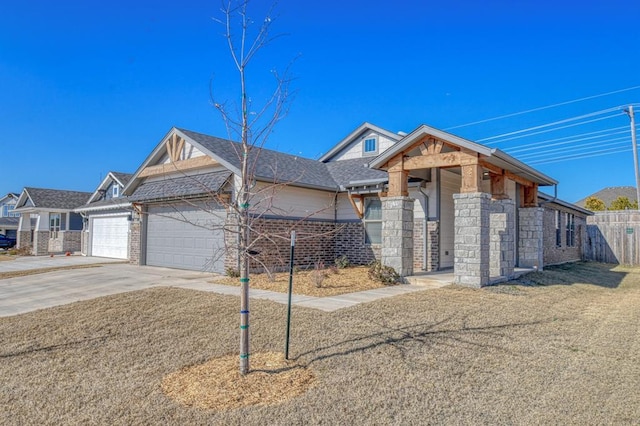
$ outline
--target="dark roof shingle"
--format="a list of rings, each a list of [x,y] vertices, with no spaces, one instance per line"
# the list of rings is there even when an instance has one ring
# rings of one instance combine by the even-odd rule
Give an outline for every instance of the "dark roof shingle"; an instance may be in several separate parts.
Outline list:
[[[144,182],[139,186],[135,190],[127,199],[132,202],[176,199],[197,196],[211,192],[218,192],[228,180],[233,173],[226,170],[195,175],[184,176],[149,182]]]
[[[28,194],[36,208],[66,209],[71,210],[85,204],[93,193],[74,191],[49,189],[25,187],[25,190]]]
[[[125,187],[133,176],[133,174],[128,173],[116,172],[112,171],[111,174],[115,176]]]

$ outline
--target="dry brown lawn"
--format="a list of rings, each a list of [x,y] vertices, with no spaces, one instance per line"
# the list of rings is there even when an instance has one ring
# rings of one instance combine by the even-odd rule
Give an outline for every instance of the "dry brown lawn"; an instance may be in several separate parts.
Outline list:
[[[319,297],[326,297],[385,287],[382,283],[368,279],[368,267],[361,266],[333,270],[326,269],[320,273],[323,275],[319,286],[317,282],[317,272],[313,270],[295,272],[293,278],[293,293],[303,295]],[[285,293],[288,293],[289,273],[275,273],[271,279],[266,273],[250,274],[250,287],[259,289]],[[236,286],[240,285],[238,278],[224,278],[213,281],[217,284],[223,284]]]
[[[638,424],[640,409],[640,270],[595,264],[576,264],[531,275],[520,281],[485,289],[474,289],[452,286],[390,298],[330,313],[293,307],[292,349],[293,361],[315,374],[313,385],[307,392],[280,403],[217,411],[187,406],[164,395],[162,381],[180,369],[236,353],[238,342],[238,298],[173,288],[158,288],[106,297],[12,317],[0,318],[0,424],[271,424],[574,424],[579,425]],[[252,352],[281,352],[283,348],[286,306],[256,299],[251,306]]]

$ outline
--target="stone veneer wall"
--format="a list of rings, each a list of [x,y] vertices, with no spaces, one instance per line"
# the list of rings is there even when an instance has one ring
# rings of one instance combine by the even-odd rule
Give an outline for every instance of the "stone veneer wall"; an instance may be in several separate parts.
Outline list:
[[[75,230],[71,231],[65,231],[61,232],[62,234],[63,241],[62,252],[76,252],[81,250],[82,231]]]
[[[481,287],[489,284],[490,270],[490,195],[485,193],[462,193],[453,195],[454,201],[455,230],[454,243],[454,283],[472,287]]]
[[[538,207],[532,207],[528,208],[519,208],[518,212],[519,216],[519,260],[518,265],[521,267],[533,267],[542,270],[544,265],[543,253],[544,249],[543,226],[543,216],[544,208]]]
[[[572,210],[560,206],[547,204],[544,209],[543,218],[543,227],[544,249],[543,260],[545,265],[555,264],[583,260],[583,242],[585,241],[586,225],[586,217],[581,215]],[[575,243],[573,247],[567,246],[566,231],[566,220],[565,213],[570,213],[574,214],[575,220]],[[558,210],[562,212],[560,226],[561,242],[561,246],[557,248],[556,241],[555,214]]]
[[[140,265],[141,263],[141,236],[142,224],[140,216],[135,210],[132,214],[132,220],[130,224],[129,245],[129,264]]]
[[[381,261],[385,266],[389,266],[395,269],[401,277],[413,275],[414,255],[413,256],[414,246],[413,232],[414,220],[414,199],[407,197],[386,197],[382,199],[382,242]]]
[[[490,226],[490,277],[502,277],[505,279],[509,279],[513,277],[515,262],[515,201],[508,199],[491,201]]]

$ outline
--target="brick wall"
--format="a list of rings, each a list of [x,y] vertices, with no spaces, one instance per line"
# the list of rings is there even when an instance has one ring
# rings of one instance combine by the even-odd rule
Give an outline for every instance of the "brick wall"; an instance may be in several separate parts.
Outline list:
[[[33,245],[33,235],[31,230],[27,231],[22,231],[18,232],[17,237],[17,248],[31,248]]]
[[[439,257],[440,253],[439,240],[439,230],[440,226],[438,221],[429,221],[427,226],[428,236],[428,247],[427,266],[426,271],[434,271],[439,269],[440,265]]]
[[[439,221],[427,221],[427,238],[426,251],[427,249],[426,265],[424,265],[424,259],[423,255],[424,249],[424,220],[415,220],[414,225],[414,271],[434,271],[439,269]]]
[[[47,255],[49,252],[49,235],[50,235],[49,231],[34,231],[34,240],[33,255]]]
[[[82,232],[75,230],[73,231],[67,231],[61,232],[63,241],[62,246],[62,252],[76,252],[81,250],[81,246]]]
[[[359,221],[341,222],[336,224],[335,229],[335,239],[334,252],[336,258],[346,254],[351,264],[358,265],[365,265],[370,263],[376,259],[380,259],[380,245],[365,244],[365,233],[364,224]]]
[[[586,223],[586,217],[581,215],[579,216],[577,212],[560,206],[547,204],[544,209],[543,218],[543,237],[544,251],[543,256],[545,265],[549,265],[581,260],[583,257],[583,242],[585,241]],[[566,225],[566,212],[574,214],[575,220],[575,238],[573,247],[567,246]],[[556,230],[555,219],[556,211],[560,211],[560,224],[561,246],[556,246]]]

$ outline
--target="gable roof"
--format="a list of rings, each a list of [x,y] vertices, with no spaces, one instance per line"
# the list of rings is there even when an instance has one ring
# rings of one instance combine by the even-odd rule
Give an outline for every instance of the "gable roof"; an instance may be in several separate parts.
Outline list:
[[[619,197],[626,197],[632,202],[637,199],[637,195],[636,188],[632,186],[617,186],[615,187],[606,187],[586,197],[575,202],[575,204],[584,207],[586,202],[587,198],[591,197],[595,197],[603,201],[607,207],[611,205],[611,203]]]
[[[17,200],[19,196],[19,194],[13,193],[7,193],[7,194],[1,197],[0,198],[0,203],[2,203],[9,199],[9,200],[14,199],[12,200]]]
[[[92,193],[86,192],[74,191],[26,187],[25,187],[17,202],[16,210],[23,207],[27,200],[31,200],[34,208],[60,210],[72,210],[77,207],[83,205],[90,197]]]
[[[114,204],[114,202],[110,200],[102,200],[103,191],[107,189],[111,182],[115,182],[124,187],[125,187],[134,174],[110,171],[101,182],[86,202],[87,206],[90,204],[94,206],[98,203],[103,201],[107,201],[107,203],[101,203],[105,205]]]
[[[538,192],[538,196],[544,203],[555,204],[565,207],[585,215],[585,216],[589,216],[594,214],[592,211],[585,209],[580,206],[562,200],[556,197],[547,194],[542,192]]]
[[[389,131],[367,122],[364,122],[346,137],[327,152],[320,157],[319,161],[326,162],[359,137],[363,133],[368,130],[377,132],[395,141],[400,141],[403,137],[403,136]]]
[[[435,128],[425,125],[421,125],[395,145],[391,147],[370,162],[369,166],[373,168],[382,168],[391,158],[407,149],[417,142],[425,136],[429,135],[454,145],[477,152],[485,157],[485,161],[498,167],[509,171],[530,181],[538,184],[542,186],[554,185],[558,182],[500,150],[496,148],[490,148]]]

